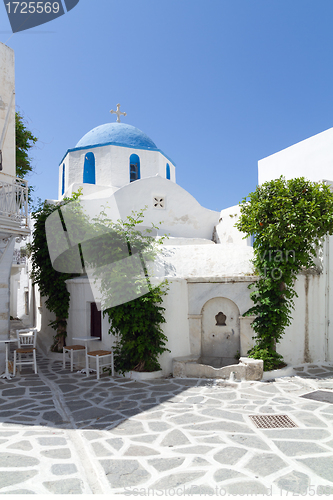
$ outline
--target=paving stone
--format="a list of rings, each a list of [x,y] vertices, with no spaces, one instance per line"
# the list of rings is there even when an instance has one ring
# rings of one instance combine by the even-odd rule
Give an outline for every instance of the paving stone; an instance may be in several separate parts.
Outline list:
[[[123,440],[119,438],[109,438],[111,439],[106,439],[106,442],[112,446],[112,447],[118,451],[119,451],[124,444]]]
[[[159,436],[155,434],[153,435],[148,435],[136,437],[132,437],[131,440],[133,441],[147,443],[153,443],[158,437]]]
[[[226,492],[230,495],[242,495],[246,496],[251,495],[270,495],[270,489],[265,487],[262,483],[254,481],[245,481],[241,482],[232,484],[226,486],[222,485],[222,492]]]
[[[124,456],[135,456],[139,457],[140,456],[144,456],[159,455],[160,453],[152,448],[147,447],[145,446],[133,445],[128,448],[124,454]]]
[[[196,480],[201,477],[205,475],[208,471],[191,471],[193,472],[188,472],[174,473],[168,476],[163,477],[152,485],[151,486],[152,489],[163,490],[169,491],[170,489],[178,487],[192,481]]]
[[[206,416],[210,416],[224,420],[228,420],[240,422],[244,422],[244,420],[243,416],[239,413],[231,412],[214,408],[208,408],[210,409],[205,409],[199,412],[201,413],[201,414]]]
[[[295,470],[278,479],[275,483],[280,490],[280,494],[283,495],[283,490],[286,492],[292,492],[298,494],[304,495],[309,493],[309,489],[310,481],[309,477],[305,474]]]
[[[66,404],[70,411],[75,411],[86,408],[90,408],[92,405],[92,403],[88,401],[78,400],[74,401],[68,401]]]
[[[66,445],[67,443],[66,439],[62,437],[41,437],[36,439],[38,440],[38,441],[41,446],[57,446]]]
[[[26,390],[25,388],[14,388],[10,389],[6,389],[2,391],[2,395],[3,397],[12,396],[22,396],[25,394]]]
[[[247,477],[245,475],[239,472],[229,469],[218,469],[214,474],[214,480],[218,482],[225,481],[231,479],[243,477]]]
[[[38,459],[24,455],[22,455],[6,452],[0,452],[0,467],[28,467],[36,465],[37,465],[41,462]]]
[[[298,462],[304,464],[314,472],[320,477],[328,480],[333,482],[333,456],[327,457],[314,457],[302,459],[297,459]]]
[[[24,471],[12,471],[0,472],[0,489],[5,488],[3,487],[11,486],[16,484],[21,483],[30,479],[38,474],[38,471],[34,470],[26,470]]]
[[[41,455],[45,456],[46,458],[59,459],[66,459],[71,458],[71,452],[69,448],[56,448],[58,449],[54,449],[41,451]]]
[[[12,401],[12,402],[1,405],[1,409],[2,411],[5,410],[21,408],[22,406],[22,408],[26,405],[31,403],[31,400],[29,399],[19,399]]]
[[[161,443],[161,446],[169,446],[169,447],[187,444],[190,443],[189,439],[179,430],[175,429],[167,434]]]
[[[87,431],[83,433],[84,437],[89,440],[94,440],[105,437],[104,436],[104,434],[100,432],[92,431]]]
[[[193,445],[195,446],[191,446],[184,448],[180,448],[172,449],[175,453],[194,454],[199,455],[207,453],[213,449],[212,447],[203,445]]]
[[[293,428],[291,429],[269,429],[261,431],[269,438],[272,439],[292,439],[296,440],[300,439],[318,441],[330,436],[329,432],[323,429],[307,429]]]
[[[183,428],[194,431],[196,430],[201,431],[216,431],[233,432],[246,433],[253,434],[253,430],[244,425],[238,423],[223,421],[217,421],[215,422],[211,422],[191,425],[187,425],[187,426]]]
[[[33,448],[29,440],[23,440],[8,446],[7,448],[12,449],[19,449],[27,451],[29,451]]]
[[[75,411],[73,411],[72,415],[75,421],[78,422],[86,420],[90,420],[108,416],[112,416],[112,412],[109,410],[97,407],[92,406],[92,407],[82,409]]]
[[[113,453],[108,449],[100,442],[93,442],[91,445],[93,449],[96,456],[99,457],[104,457],[113,456]]]
[[[304,398],[309,399],[313,399],[317,401],[329,403],[333,403],[333,391],[323,390],[317,390],[319,391],[314,391],[310,393],[302,395],[301,397]]]
[[[142,465],[136,460],[125,460],[108,459],[99,461],[103,467],[107,478],[113,488],[127,487],[128,488],[141,484],[146,481],[151,477],[151,474],[144,469]]]
[[[155,421],[157,422],[148,422],[148,425],[151,431],[159,432],[163,432],[169,429],[170,429],[170,425],[165,422],[161,422]]]
[[[61,423],[63,422],[63,418],[62,417],[57,411],[53,410],[51,411],[44,411],[42,414],[42,418],[47,421],[49,421],[56,424],[57,423]]]
[[[324,448],[315,443],[303,441],[274,441],[274,443],[285,455],[290,456],[298,456],[310,454],[323,453],[328,451]]]
[[[145,433],[142,423],[138,421],[130,420],[125,420],[112,429],[112,434],[128,435],[132,435],[143,434]]]
[[[214,459],[218,462],[222,464],[231,465],[235,465],[247,452],[248,451],[242,448],[232,447],[227,447],[220,451],[214,455]]]
[[[324,421],[320,419],[315,415],[302,411],[304,412],[296,412],[292,415],[299,421],[304,425],[307,427],[318,427],[323,428],[327,427],[327,425]]]
[[[75,464],[69,464],[65,463],[67,464],[53,464],[51,467],[51,473],[55,475],[68,475],[73,474],[77,472],[77,468]]]
[[[51,481],[43,482],[43,484],[51,493],[58,494],[79,494],[83,493],[82,487],[83,485],[81,480],[74,478],[70,479],[64,479],[55,481]]]
[[[19,434],[18,433],[17,431],[0,431],[0,436],[3,437],[9,437],[15,435]],[[2,415],[2,412],[1,413]]]
[[[182,465],[185,459],[186,458],[180,457],[177,457],[173,458],[159,458],[148,460],[148,463],[154,467],[157,471],[162,472],[173,469]]]
[[[259,438],[255,436],[247,435],[236,435],[238,434],[229,436],[227,437],[232,441],[238,444],[243,445],[250,448],[255,448],[264,450],[268,450],[270,449],[264,441]]]
[[[32,396],[33,395],[37,393],[50,393],[51,391],[51,389],[49,387],[45,386],[35,386],[37,387],[33,387],[29,388],[29,392]]]
[[[208,437],[204,437],[200,438],[201,437],[196,438],[197,440],[198,441],[206,443],[221,444],[225,444],[225,440],[221,439],[221,437],[219,436],[212,436]]]
[[[271,474],[288,466],[281,458],[274,454],[270,453],[263,453],[255,456],[246,464],[246,468],[250,470],[259,476],[266,476]]]
[[[201,457],[195,457],[192,461],[191,466],[195,467],[202,466],[207,466],[211,467],[211,463],[209,462],[205,459]]]

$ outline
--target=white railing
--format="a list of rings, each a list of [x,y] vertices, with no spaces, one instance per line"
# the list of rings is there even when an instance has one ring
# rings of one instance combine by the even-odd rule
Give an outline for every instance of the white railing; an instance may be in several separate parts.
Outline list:
[[[28,184],[26,180],[16,178],[12,184],[4,181],[0,180],[0,214],[1,218],[8,217],[9,221],[15,222],[22,226],[28,226]]]

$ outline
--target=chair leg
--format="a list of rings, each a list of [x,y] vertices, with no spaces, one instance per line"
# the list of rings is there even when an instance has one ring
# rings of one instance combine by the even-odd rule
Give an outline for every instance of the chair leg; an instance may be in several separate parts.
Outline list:
[[[16,374],[16,356],[17,354],[15,349],[14,353],[14,357],[13,372],[13,376],[17,375]]]
[[[112,376],[114,376],[114,355],[112,350],[111,355],[111,362]]]
[[[96,359],[96,367],[97,375],[97,379],[98,381],[100,377],[99,368],[99,357],[97,354]]]
[[[71,367],[71,372],[73,372],[73,361],[74,351],[75,350],[71,349],[70,357]]]
[[[34,349],[33,352],[34,368],[35,374],[37,374],[37,368],[36,353],[36,349]]]
[[[63,369],[65,369],[65,357],[66,351],[65,353],[65,348],[63,348]]]

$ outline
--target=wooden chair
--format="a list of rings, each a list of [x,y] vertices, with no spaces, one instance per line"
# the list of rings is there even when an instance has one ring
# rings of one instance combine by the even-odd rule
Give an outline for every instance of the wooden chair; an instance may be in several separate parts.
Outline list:
[[[97,380],[99,380],[100,376],[100,368],[107,367],[111,368],[112,376],[114,376],[114,358],[113,351],[100,350],[96,350],[96,351],[87,352],[86,356],[88,361],[87,364],[89,370],[89,360],[91,359],[95,359],[96,363]],[[111,359],[103,364],[99,363],[101,362],[99,361],[107,358]]]
[[[73,372],[73,360],[74,352],[79,351],[85,350],[85,347],[81,345],[71,345],[69,346],[64,346],[63,349],[63,369],[65,369],[66,365],[66,353],[70,353],[70,360],[71,372]]]
[[[36,345],[37,337],[37,328],[31,329],[16,330],[18,346],[14,351],[14,359],[13,374],[16,375],[16,366],[18,365],[19,367],[27,365],[33,365],[34,370],[37,375]],[[22,355],[24,356],[22,360]]]

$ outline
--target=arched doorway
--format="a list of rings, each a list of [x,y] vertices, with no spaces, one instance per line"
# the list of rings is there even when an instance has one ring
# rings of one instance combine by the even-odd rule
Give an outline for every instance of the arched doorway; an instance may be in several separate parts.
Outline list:
[[[206,302],[202,309],[202,323],[201,346],[201,362],[217,368],[237,363],[236,357],[240,350],[240,323],[239,318],[240,314],[238,306],[232,300],[222,297],[216,297]]]

